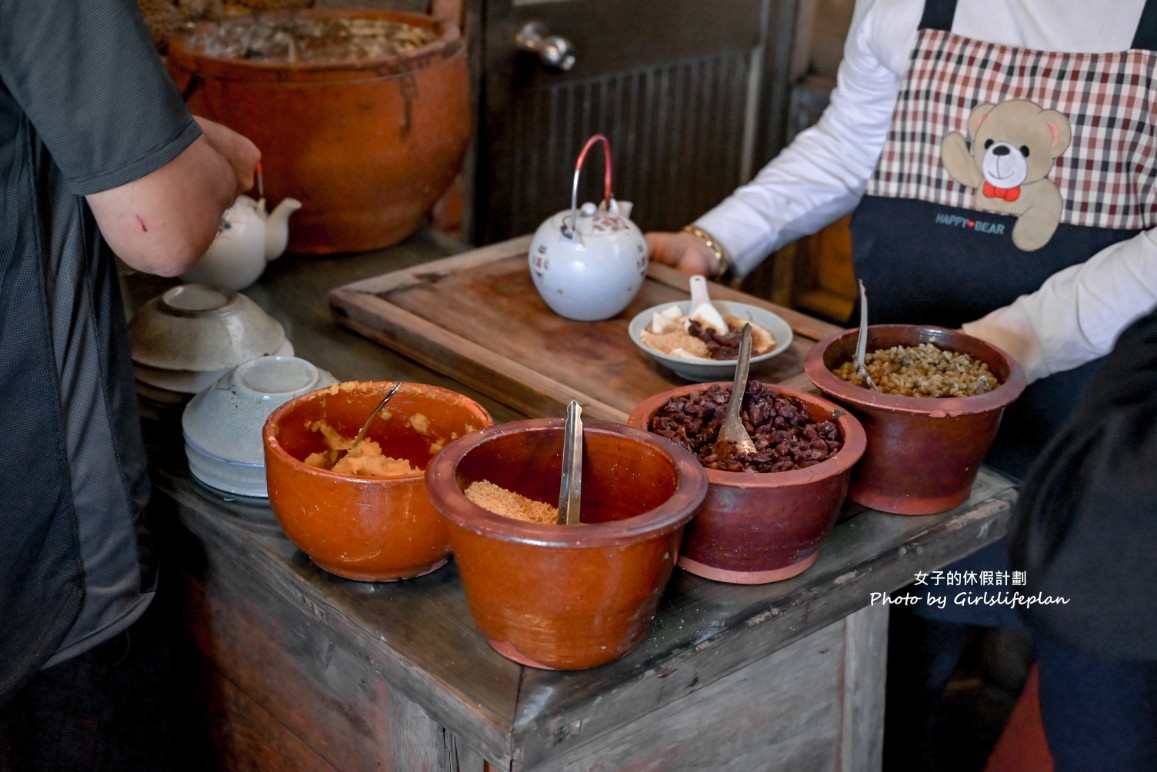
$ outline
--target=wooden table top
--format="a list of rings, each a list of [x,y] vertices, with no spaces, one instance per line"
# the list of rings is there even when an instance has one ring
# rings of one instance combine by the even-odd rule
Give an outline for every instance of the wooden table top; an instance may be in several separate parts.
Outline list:
[[[888,515],[849,504],[823,546],[816,564],[795,579],[753,587],[723,584],[676,571],[664,595],[647,639],[620,660],[588,671],[550,672],[521,667],[492,651],[470,620],[454,562],[425,577],[396,583],[360,583],[339,579],[314,566],[284,535],[266,501],[228,496],[203,485],[188,474],[175,415],[146,421],[155,485],[172,506],[181,523],[205,549],[241,562],[250,575],[328,627],[326,632],[355,646],[400,691],[490,759],[509,758],[514,746],[527,764],[584,740],[569,735],[576,720],[586,738],[671,702],[868,605],[873,592],[893,591],[912,582],[917,572],[939,568],[1003,536],[1016,492],[1009,480],[983,468],[968,502],[948,513],[918,517]],[[524,397],[495,399],[485,384],[464,383],[336,323],[329,307],[331,292],[381,281],[375,277],[422,265],[427,274],[455,249],[438,239],[422,235],[381,254],[337,258],[285,257],[247,293],[283,322],[298,354],[344,379],[405,378],[454,387],[481,400],[500,422],[528,414],[515,406]],[[157,284],[129,276],[130,307],[155,293]],[[818,336],[829,326],[789,312],[793,326]],[[531,407],[567,397],[537,387],[527,399]],[[661,292],[675,292],[675,278],[659,278]],[[800,351],[778,364],[802,363]],[[805,346],[807,334],[796,333]]]

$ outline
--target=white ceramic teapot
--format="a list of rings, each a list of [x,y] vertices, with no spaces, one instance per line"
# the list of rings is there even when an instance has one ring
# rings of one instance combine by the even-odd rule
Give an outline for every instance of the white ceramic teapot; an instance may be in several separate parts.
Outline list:
[[[548,219],[537,229],[530,246],[528,261],[534,284],[547,305],[557,314],[573,320],[588,321],[608,319],[618,314],[628,306],[642,286],[648,266],[648,249],[642,233],[630,219],[631,203],[616,201],[611,190],[611,164],[609,144],[604,136],[596,134],[587,141],[577,160],[572,189],[572,206]],[[598,206],[588,202],[579,207],[577,201],[579,178],[585,155],[596,141],[603,144],[606,171],[603,202]]]
[[[187,283],[206,283],[232,290],[242,290],[249,286],[260,276],[268,262],[278,257],[285,251],[288,241],[288,219],[291,214],[301,208],[301,202],[293,198],[284,198],[271,213],[266,213],[265,198],[257,200],[242,194],[224,214],[217,235],[209,248],[193,267],[180,277]]]

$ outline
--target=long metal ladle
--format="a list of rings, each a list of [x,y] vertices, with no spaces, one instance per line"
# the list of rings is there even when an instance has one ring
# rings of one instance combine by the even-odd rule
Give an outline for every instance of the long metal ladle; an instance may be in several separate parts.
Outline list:
[[[403,383],[399,381],[389,390],[363,424],[353,442],[350,446],[345,455],[352,453],[360,444],[364,438],[368,428],[374,419],[390,399],[398,392]]]
[[[752,327],[749,323],[744,325],[741,335],[736,371],[730,395],[728,399],[727,410],[725,418],[713,447],[715,454],[721,459],[726,460],[733,454],[749,454],[755,451],[755,444],[743,424],[741,417],[742,404],[747,384],[752,342]]]
[[[863,282],[859,280],[860,310],[860,323],[857,337],[854,362],[856,373],[861,377],[868,388],[875,391],[880,391],[871,377],[866,366],[866,356],[868,321],[868,305],[865,288]]]
[[[580,523],[582,471],[582,458],[583,426],[581,416],[581,408],[576,400],[571,400],[568,405],[565,423],[562,468],[557,524],[562,525],[575,525]]]

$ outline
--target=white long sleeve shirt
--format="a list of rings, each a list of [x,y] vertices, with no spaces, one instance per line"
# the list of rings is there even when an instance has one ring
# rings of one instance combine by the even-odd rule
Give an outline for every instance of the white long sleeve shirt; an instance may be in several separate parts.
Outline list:
[[[749,182],[697,220],[697,224],[715,236],[726,249],[740,275],[747,272],[775,250],[792,241],[815,232],[853,210],[861,198],[884,145],[900,84],[906,72],[924,5],[923,0],[857,0],[830,104],[817,124],[800,135]],[[1157,233],[1146,231],[1091,256],[1087,261],[1054,274],[1039,290],[962,327],[965,331],[1003,347],[1022,364],[1030,381],[1079,366],[1108,352],[1125,326],[1157,305]],[[952,31],[962,36],[1037,50],[1089,53],[1123,51],[1130,47],[1145,0],[1116,0],[1110,13],[1104,6],[1084,0],[959,0]]]

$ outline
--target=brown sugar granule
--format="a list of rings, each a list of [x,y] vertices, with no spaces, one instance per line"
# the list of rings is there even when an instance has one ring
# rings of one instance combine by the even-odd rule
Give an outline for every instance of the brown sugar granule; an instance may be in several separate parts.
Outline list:
[[[533,500],[484,480],[471,483],[464,492],[468,499],[479,506],[497,514],[524,521],[548,524],[553,524],[557,522],[558,511],[556,507],[546,503]]]

